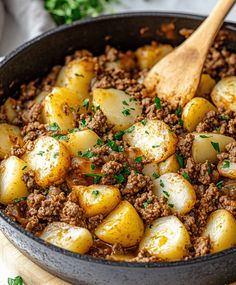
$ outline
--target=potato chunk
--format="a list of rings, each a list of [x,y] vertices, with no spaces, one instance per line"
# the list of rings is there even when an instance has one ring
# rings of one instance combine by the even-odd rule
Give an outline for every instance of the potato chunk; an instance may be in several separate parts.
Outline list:
[[[24,161],[15,156],[10,156],[10,157],[2,161],[0,165],[0,203],[7,205],[8,204],[14,202],[14,199],[24,197],[29,195],[25,182],[23,182],[22,177],[24,173],[24,172],[28,170],[27,165]]]
[[[15,119],[17,114],[16,113],[15,108],[14,110],[14,106],[16,106],[16,100],[10,97],[9,97],[2,106],[2,110],[5,115],[6,115],[7,119],[8,122],[12,123],[14,119]]]
[[[216,81],[208,74],[202,74],[201,77],[199,85],[195,96],[198,97],[205,97],[210,94],[216,83]]]
[[[83,130],[81,131],[77,131],[69,134],[68,136],[68,140],[64,142],[69,151],[72,156],[78,156],[78,152],[83,152],[90,148],[92,148],[96,143],[99,138],[99,137],[94,131],[90,130]]]
[[[22,145],[23,145],[23,141],[20,133],[20,129],[17,127],[9,124],[3,123],[4,124],[0,124],[0,159],[2,159],[7,155],[11,153],[11,148],[17,144]]]
[[[138,65],[141,70],[148,68],[149,69],[156,63],[159,61],[174,49],[173,48],[171,45],[163,44],[154,44],[150,45],[146,45],[137,49],[135,53],[138,61]]]
[[[114,130],[118,131],[128,129],[134,122],[136,117],[141,115],[142,109],[141,104],[137,101],[136,101],[129,95],[123,91],[115,89],[102,89],[98,88],[93,90],[93,101],[94,105],[99,106],[102,111],[106,116],[109,123],[114,125]]]
[[[185,227],[182,223],[177,217],[173,216],[166,216],[168,217],[163,217],[156,220],[150,225],[146,227],[145,233],[139,247],[141,249],[146,249],[151,255],[162,259],[169,260],[175,260],[182,259],[187,253],[187,248],[190,244],[190,238],[188,232]]]
[[[74,93],[70,90],[66,88],[60,87],[55,87],[50,94],[46,96],[42,104],[43,109],[42,110],[42,114],[43,122],[48,124],[57,123],[62,133],[67,133],[71,129],[75,127],[75,123],[73,114],[72,110],[77,110],[82,102],[80,98]]]
[[[130,247],[136,245],[141,239],[143,235],[144,231],[144,227],[142,219],[139,216],[135,209],[130,203],[126,201],[122,201],[103,221],[96,229],[95,232],[96,236],[107,243],[112,244],[118,243],[124,247]]]
[[[123,138],[130,146],[135,147],[140,149],[143,154],[149,159],[153,160],[156,162],[160,162],[164,160],[174,153],[177,141],[177,137],[163,121],[155,120],[147,120],[146,124],[144,125],[140,122],[134,124],[134,129],[132,132],[124,134]]]
[[[154,194],[158,197],[165,197],[173,213],[185,214],[189,212],[193,208],[196,201],[196,195],[193,187],[182,175],[175,173],[168,173],[161,175],[158,179],[154,180]]]
[[[214,253],[228,248],[235,245],[236,243],[236,220],[232,214],[226,210],[224,209],[219,209],[212,213],[209,218],[205,229],[203,233],[203,236],[209,236],[210,240],[211,248],[211,252]]]
[[[46,91],[43,91],[41,92],[35,97],[34,102],[39,104],[42,103],[46,96],[50,94],[50,93]]]
[[[217,167],[220,174],[221,175],[225,177],[231,178],[232,179],[236,179],[236,163],[234,162],[232,162],[228,160],[224,160],[224,161],[219,162]]]
[[[217,83],[212,91],[211,96],[213,102],[218,108],[222,107],[226,110],[231,110],[235,112],[236,112],[236,76],[230,76],[232,77],[227,77],[222,79]]]
[[[184,125],[185,129],[191,132],[195,130],[197,125],[202,121],[207,112],[212,111],[217,109],[207,100],[203,98],[199,97],[195,97],[188,102],[183,109],[182,116],[183,122],[184,120]]]
[[[153,180],[154,180],[158,177],[160,176],[159,171],[159,167],[158,163],[154,162],[150,162],[152,163],[145,164],[143,168],[143,171],[142,171],[144,175],[148,176]]]
[[[73,191],[75,191],[79,197],[79,201],[80,205],[84,210],[86,216],[91,217],[100,214],[106,215],[110,213],[119,203],[121,200],[121,196],[120,192],[118,188],[112,186],[100,185],[91,185],[87,187],[85,186],[77,186],[73,187]]]
[[[87,98],[89,98],[89,90],[91,82],[91,81],[95,75],[94,74],[94,64],[92,60],[87,58],[88,59],[76,59],[72,61],[66,66],[62,68],[58,76],[57,83],[56,81],[56,86],[65,87],[66,87],[73,91],[82,101]]]
[[[203,163],[207,160],[212,163],[216,163],[218,159],[217,158],[217,154],[220,152],[224,151],[226,145],[234,141],[235,140],[231,137],[227,136],[213,133],[194,133],[195,138],[194,139],[192,147],[192,155],[196,163]]]
[[[64,249],[81,254],[87,253],[93,243],[92,235],[91,234],[87,229],[80,227],[72,226],[68,224],[61,222],[52,222],[52,223],[48,225],[40,236],[40,238],[44,240],[49,243],[53,244]]]
[[[27,162],[28,166],[35,171],[35,177],[36,183],[40,186],[44,188],[48,186],[53,183],[54,184],[58,184],[62,182],[65,176],[70,164],[70,156],[68,151],[64,145],[60,142],[53,138],[45,136],[38,138],[35,142],[34,149],[28,152],[23,155],[22,159]]]

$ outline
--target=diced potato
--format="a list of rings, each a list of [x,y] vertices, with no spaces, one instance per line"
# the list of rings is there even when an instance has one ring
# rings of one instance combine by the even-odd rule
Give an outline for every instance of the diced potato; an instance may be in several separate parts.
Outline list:
[[[86,216],[91,217],[100,214],[106,215],[110,213],[119,203],[121,200],[121,196],[120,192],[118,188],[112,186],[102,185],[91,185],[87,187],[85,186],[77,186],[73,187],[73,191],[75,191],[79,197],[79,201],[80,205],[84,210]]]
[[[150,162],[152,163],[145,164],[143,168],[143,171],[142,171],[144,175],[148,176],[153,180],[157,179],[156,178],[160,176],[159,171],[159,164],[155,162]]]
[[[42,110],[42,114],[43,122],[48,124],[57,123],[60,129],[63,133],[67,133],[71,129],[75,127],[75,122],[72,110],[77,110],[82,102],[78,96],[70,90],[66,88],[60,87],[55,87],[52,91],[44,100],[42,104],[43,109]]]
[[[21,136],[20,129],[17,127],[9,124],[3,123],[4,124],[0,124],[0,159],[2,159],[7,155],[11,153],[11,148],[17,144],[22,145],[23,145],[23,141]]]
[[[194,206],[196,201],[196,194],[193,187],[182,175],[175,173],[168,173],[161,175],[158,179],[154,180],[154,188],[153,192],[159,198],[163,196],[166,198],[167,202],[170,206],[173,213],[184,214],[188,213]]]
[[[151,45],[146,45],[137,49],[135,53],[136,53],[137,58],[139,67],[142,70],[148,68],[148,69],[152,67],[153,65],[159,61],[174,49],[173,48],[171,45],[163,44],[165,45],[157,44],[153,44]]]
[[[114,130],[117,131],[124,130],[128,128],[135,122],[135,118],[141,115],[142,110],[142,106],[138,101],[134,101],[132,97],[123,91],[116,89],[102,89],[98,88],[93,90],[93,104],[96,106],[100,106],[100,108],[107,118],[108,122],[114,125]]]
[[[17,115],[15,110],[14,107],[15,105],[16,107],[16,100],[10,97],[9,97],[2,106],[2,110],[5,115],[6,115],[8,122],[12,123],[14,119],[15,119]]]
[[[163,217],[156,220],[150,225],[146,226],[145,234],[140,244],[139,249],[145,249],[153,256],[166,260],[175,260],[182,259],[187,253],[187,248],[190,244],[190,238],[188,232],[185,227],[182,223],[177,217],[173,216],[166,216],[168,217]]]
[[[194,133],[195,139],[194,137],[192,148],[192,155],[196,163],[203,163],[207,160],[212,163],[216,163],[217,161],[218,147],[219,147],[220,152],[224,151],[226,145],[234,141],[235,140],[231,137],[227,136],[213,133]]]
[[[216,83],[216,81],[208,74],[202,74],[201,77],[199,85],[196,93],[196,97],[205,97],[210,94]]]
[[[231,110],[235,112],[236,112],[236,76],[232,76],[230,77],[226,77],[222,79],[217,83],[212,91],[211,96],[213,103],[218,107],[222,107],[226,110]]]
[[[68,224],[61,222],[53,222],[47,226],[44,230],[40,236],[40,238],[44,240],[49,243],[53,244],[64,249],[81,254],[84,254],[89,251],[89,250],[93,243],[92,235],[91,234],[87,229],[80,227],[72,226]]]
[[[79,95],[78,97],[83,101],[84,99],[89,98],[89,90],[91,82],[95,75],[94,74],[94,64],[92,60],[90,59],[76,59],[72,61],[68,64],[68,65],[61,69],[60,73],[59,73],[56,85],[62,87],[66,87],[72,90],[75,94]]]
[[[224,161],[219,162],[217,167],[220,174],[221,175],[225,177],[231,178],[232,179],[236,179],[236,163],[234,162],[232,162],[228,160],[224,160]]]
[[[143,154],[149,159],[153,160],[156,162],[160,162],[166,159],[175,152],[175,148],[177,143],[177,138],[175,134],[171,130],[167,124],[162,121],[158,120],[147,120],[146,124],[144,125],[140,122],[134,124],[134,131],[124,134],[123,138],[130,146],[135,147],[140,149]]]
[[[184,128],[190,132],[194,131],[195,130],[197,125],[202,121],[207,112],[212,111],[217,109],[207,100],[203,98],[199,97],[195,97],[188,102],[183,109],[182,116],[182,118],[184,122]]]
[[[90,130],[83,130],[81,131],[77,131],[69,134],[68,136],[68,140],[64,142],[69,151],[72,156],[78,156],[78,152],[83,152],[90,148],[92,148],[96,143],[99,138],[99,137],[94,131]]]
[[[89,159],[82,157],[74,157],[73,160],[76,160],[76,164],[79,171],[79,173],[84,174],[92,173],[96,174],[100,174],[101,172],[101,168],[95,165],[91,165],[94,164]]]
[[[144,227],[142,219],[139,216],[135,209],[130,203],[126,201],[122,201],[102,222],[96,229],[95,232],[96,236],[102,240],[110,244],[114,244],[118,243],[124,247],[130,247],[136,245],[141,239],[143,235],[144,231]]]
[[[142,155],[142,153],[139,148],[131,147],[127,148],[125,150],[125,155],[130,163],[131,163],[138,157]]]
[[[212,213],[209,218],[205,229],[203,233],[203,236],[209,236],[210,240],[211,248],[211,252],[214,253],[228,248],[235,245],[236,243],[236,220],[232,214],[226,210],[224,209],[219,209]]]
[[[27,164],[22,160],[15,156],[10,156],[10,157],[2,161],[0,165],[0,203],[7,205],[8,204],[14,202],[14,199],[24,197],[29,195],[25,182],[23,182],[22,177],[25,171],[27,171]]]
[[[53,138],[45,136],[46,137],[41,137],[36,140],[33,150],[27,152],[23,155],[22,159],[27,162],[29,168],[35,171],[35,177],[36,183],[40,186],[44,188],[48,186],[53,183],[54,184],[60,184],[63,180],[70,165],[70,156],[68,151],[64,145],[60,142]]]
[[[39,104],[42,103],[46,96],[50,94],[50,93],[46,91],[43,91],[41,92],[35,97],[34,102]]]
[[[158,171],[159,175],[163,175],[163,174],[171,172],[174,173],[178,172],[178,171],[180,167],[175,154],[173,154],[165,160],[158,164]]]

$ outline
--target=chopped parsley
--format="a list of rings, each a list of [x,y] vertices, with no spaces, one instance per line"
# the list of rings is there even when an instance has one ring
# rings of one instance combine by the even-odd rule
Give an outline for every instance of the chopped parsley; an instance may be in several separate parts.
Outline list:
[[[146,129],[145,133],[149,135],[149,133]]]
[[[82,157],[87,158],[91,158],[95,155],[94,154],[90,149],[88,149],[82,153]]]
[[[218,181],[216,185],[218,189],[221,189],[223,185],[223,180],[219,180],[221,181]]]
[[[167,205],[171,208],[174,208],[174,204],[169,204]]]
[[[148,228],[151,229],[153,225],[151,223],[150,225],[149,223]]]
[[[94,179],[94,184],[98,184],[103,176],[105,175],[103,174],[98,174],[88,173],[90,174],[85,174],[85,176],[89,177],[93,177]]]
[[[143,159],[143,156],[138,156],[140,157],[136,157],[134,160],[135,163],[141,163]]]
[[[215,127],[214,130],[219,131],[220,131],[220,127]]]
[[[40,151],[36,154],[42,156],[44,156],[42,155],[46,152],[44,151]]]
[[[176,153],[176,158],[181,168],[184,168],[184,159],[180,154]]]
[[[100,192],[99,190],[93,190],[92,193],[92,195],[96,198],[99,196]]]
[[[199,137],[204,138],[210,138],[210,136],[204,135],[199,135]]]
[[[229,118],[227,116],[223,115],[219,115],[219,119],[222,120],[228,120]]]
[[[153,178],[157,179],[158,178],[161,176],[155,172],[153,173],[152,174]]]
[[[115,141],[109,140],[108,141],[106,145],[110,147],[113,151],[119,152],[123,152],[124,150],[123,146],[118,146]]]
[[[91,164],[91,169],[94,170],[95,170],[95,164]]]
[[[212,174],[212,167],[210,162],[208,162],[207,170],[209,175]]]
[[[156,148],[160,147],[160,145],[153,145],[152,148]]]
[[[134,125],[130,127],[123,132],[125,133],[130,133],[134,131],[135,127]]]
[[[24,284],[23,280],[21,276],[17,276],[14,278],[8,278],[8,285],[24,285],[25,283]]]
[[[184,121],[181,119],[180,118],[178,122],[180,126],[183,126],[184,125]]]
[[[120,173],[119,175],[115,175],[114,178],[116,179],[117,183],[121,184],[122,183],[126,180],[125,179],[124,175]]]
[[[56,138],[54,139],[63,140],[68,140],[68,136],[64,135],[56,135],[52,137]]]
[[[175,115],[178,115],[176,116],[181,117],[182,111],[182,109],[180,105],[176,111],[175,110]]]
[[[89,108],[89,99],[87,98],[83,100],[82,104],[83,108],[84,106],[87,111]]]
[[[75,76],[84,78],[84,75],[82,74],[74,73]]]
[[[122,112],[123,115],[127,117],[127,116],[131,115],[130,110],[131,109],[124,109]]]
[[[156,109],[159,110],[157,109],[161,109],[161,101],[159,97],[156,97],[154,100],[155,106],[156,104]]]
[[[143,208],[146,208],[150,203],[151,205],[152,200],[151,199],[147,199],[144,203],[143,201]]]
[[[25,200],[28,198],[25,196],[23,197],[18,197],[14,199],[14,202],[17,203]]]
[[[166,191],[164,190],[162,191],[164,196],[168,198],[169,197],[169,193]]]
[[[86,127],[87,123],[85,118],[82,118],[81,123],[81,127]]]
[[[60,129],[59,125],[55,122],[52,123],[48,126],[48,130],[51,131],[55,132],[60,130]]]
[[[123,131],[121,131],[117,133],[113,136],[114,138],[114,139],[118,140],[122,139],[123,136],[125,132]]]
[[[190,178],[187,172],[185,171],[184,170],[183,176],[184,178],[190,182],[191,182]]]
[[[103,145],[103,141],[101,139],[97,139],[95,146],[98,145],[99,146]]]
[[[72,129],[71,129],[67,132],[71,133],[76,132],[81,130],[78,128],[74,128]]]
[[[147,122],[147,119],[146,118],[141,121],[142,125],[144,125],[145,126]]]
[[[219,143],[215,142],[212,142],[211,140],[211,144],[217,153],[220,153]]]
[[[126,175],[130,175],[131,172],[130,171],[127,164],[126,164],[123,169],[122,172],[122,173]]]
[[[162,180],[160,178],[160,186],[163,187],[165,186]]]
[[[224,162],[222,168],[229,168],[230,166],[230,161],[228,160],[224,160]]]
[[[127,106],[129,106],[129,105],[125,100],[121,102],[123,103],[123,104]]]
[[[53,155],[53,158],[56,158],[59,154],[59,152],[55,152]]]
[[[27,168],[27,165],[26,165],[21,169],[24,170]]]

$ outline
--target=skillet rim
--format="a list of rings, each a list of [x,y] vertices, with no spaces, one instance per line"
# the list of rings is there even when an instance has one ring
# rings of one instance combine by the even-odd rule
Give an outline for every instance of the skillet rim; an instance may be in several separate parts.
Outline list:
[[[136,262],[116,261],[112,261],[94,257],[87,255],[83,255],[66,250],[48,243],[23,228],[0,210],[0,219],[2,219],[12,228],[24,236],[32,240],[45,248],[62,255],[86,262],[112,266],[135,268],[160,268],[183,267],[211,261],[220,258],[226,257],[232,254],[236,254],[236,246],[230,248],[216,253],[194,258],[189,260],[182,260],[166,262]],[[155,17],[169,17],[177,19],[198,20],[202,21],[206,17],[201,15],[186,13],[162,12],[147,12],[134,12],[118,13],[111,15],[104,15],[94,18],[90,18],[77,21],[70,24],[65,24],[50,30],[28,41],[12,51],[0,62],[0,70],[19,54],[30,46],[51,35],[56,34],[76,26],[86,25],[88,23],[94,23],[102,21],[108,21],[112,19],[120,19],[136,17],[148,17],[146,16]],[[222,25],[236,34],[236,23],[228,21]],[[2,229],[3,234],[9,239],[5,234]],[[25,250],[21,249],[24,253]],[[12,241],[13,245],[14,241]]]

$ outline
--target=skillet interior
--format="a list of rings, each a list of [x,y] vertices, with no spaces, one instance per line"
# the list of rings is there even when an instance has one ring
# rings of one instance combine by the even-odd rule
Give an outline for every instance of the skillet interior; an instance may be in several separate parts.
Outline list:
[[[102,53],[106,44],[110,44],[122,50],[133,49],[155,40],[176,45],[184,40],[177,32],[182,28],[196,28],[203,18],[195,16],[165,13],[130,13],[111,16],[100,17],[96,19],[78,22],[68,26],[62,26],[43,35],[27,43],[9,55],[0,65],[0,83],[4,91],[3,100],[10,96],[17,95],[17,90],[22,82],[26,82],[46,74],[53,65],[62,63],[65,55],[71,53],[75,50],[85,48],[96,54]],[[182,261],[167,263],[140,263],[114,262],[102,260],[91,257],[78,255],[56,247],[52,245],[46,246],[44,242],[21,228],[0,211],[0,227],[9,239],[25,254],[41,266],[61,277],[76,284],[122,284],[128,278],[128,284],[154,284],[186,284],[186,278],[193,284],[222,284],[226,282],[236,280],[236,265],[233,261],[236,257],[236,248],[229,249],[220,253],[206,256],[188,261]],[[226,44],[229,49],[236,51],[236,25],[228,23],[224,26],[229,32],[229,40]],[[175,38],[167,39],[164,34],[160,33],[162,24],[171,22],[175,23]],[[139,35],[142,27],[149,28],[143,36]],[[106,41],[106,36],[112,36]]]

